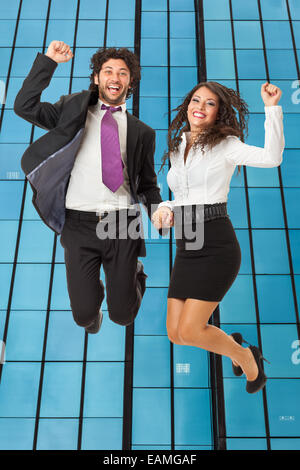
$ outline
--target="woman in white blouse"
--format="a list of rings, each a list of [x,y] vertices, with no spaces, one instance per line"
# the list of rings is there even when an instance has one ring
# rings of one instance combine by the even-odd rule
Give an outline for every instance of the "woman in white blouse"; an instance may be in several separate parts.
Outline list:
[[[174,195],[174,200],[161,203],[152,218],[154,225],[158,228],[174,225],[177,249],[168,294],[167,326],[168,336],[173,343],[200,347],[208,351],[227,356],[233,361],[233,373],[238,376],[244,373],[247,379],[246,390],[250,393],[255,393],[265,385],[267,378],[263,371],[261,351],[255,346],[243,347],[241,343],[246,342],[240,333],[227,334],[219,328],[208,324],[208,320],[234,281],[240,268],[241,256],[239,244],[227,212],[227,200],[231,178],[237,165],[240,172],[240,165],[259,167],[275,167],[281,165],[284,146],[282,107],[277,105],[281,96],[281,89],[267,82],[261,86],[261,94],[265,107],[265,143],[263,148],[245,144],[241,140],[247,127],[246,121],[248,113],[247,105],[237,92],[216,82],[202,82],[193,88],[188,94],[181,105],[176,108],[177,114],[171,124],[168,134],[168,151],[164,157],[164,163],[169,157],[171,165],[167,178],[168,184]],[[193,233],[195,246],[189,242]],[[204,242],[197,245],[197,237],[201,241],[201,234]],[[237,119],[235,109],[239,112],[239,122]]]

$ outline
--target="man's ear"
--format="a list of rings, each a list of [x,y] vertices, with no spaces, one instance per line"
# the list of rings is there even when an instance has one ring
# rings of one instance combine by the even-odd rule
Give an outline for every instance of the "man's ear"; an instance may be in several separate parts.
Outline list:
[[[94,84],[99,85],[98,75],[95,73],[94,74]]]

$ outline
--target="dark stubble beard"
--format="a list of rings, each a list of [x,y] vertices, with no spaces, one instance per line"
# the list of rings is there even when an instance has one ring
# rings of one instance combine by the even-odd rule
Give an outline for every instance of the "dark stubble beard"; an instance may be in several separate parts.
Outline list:
[[[111,105],[118,105],[124,102],[127,94],[128,88],[124,89],[123,93],[114,99],[109,98],[105,92],[105,89],[99,85],[98,87],[99,91],[99,98],[105,101]]]

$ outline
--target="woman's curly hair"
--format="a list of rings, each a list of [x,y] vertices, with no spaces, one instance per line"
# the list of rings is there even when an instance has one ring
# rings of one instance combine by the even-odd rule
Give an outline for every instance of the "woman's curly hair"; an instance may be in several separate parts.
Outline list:
[[[135,54],[126,48],[107,48],[100,47],[96,52],[91,58],[90,68],[92,69],[92,73],[90,75],[90,81],[89,90],[98,94],[98,86],[94,82],[94,74],[98,75],[102,67],[102,65],[110,59],[122,59],[126,64],[130,71],[131,83],[127,93],[126,98],[127,99],[131,96],[135,88],[139,82],[141,78],[141,69],[138,58]]]
[[[210,149],[230,135],[232,135],[243,138],[248,135],[248,107],[246,103],[240,96],[238,92],[233,89],[228,88],[217,82],[209,81],[198,83],[186,96],[181,104],[173,110],[177,113],[170,126],[168,132],[168,150],[164,153],[160,170],[162,169],[165,163],[169,158],[171,153],[177,152],[183,133],[190,131],[190,126],[187,113],[189,104],[194,94],[200,87],[205,86],[219,98],[219,108],[216,120],[213,126],[208,127],[204,131],[200,133],[193,144],[193,148],[200,148],[203,153],[205,144]],[[239,115],[239,122],[236,116],[236,111],[232,108],[235,108]],[[241,167],[239,165],[238,173]]]

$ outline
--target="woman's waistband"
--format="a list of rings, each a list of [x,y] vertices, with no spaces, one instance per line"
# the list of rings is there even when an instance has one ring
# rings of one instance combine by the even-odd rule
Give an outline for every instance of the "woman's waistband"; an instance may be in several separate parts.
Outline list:
[[[225,217],[229,218],[227,211],[227,202],[222,203],[208,204],[198,204],[177,206],[173,208],[175,220],[178,216],[178,220],[182,220],[182,223],[187,223],[204,222],[212,220],[219,218]]]

